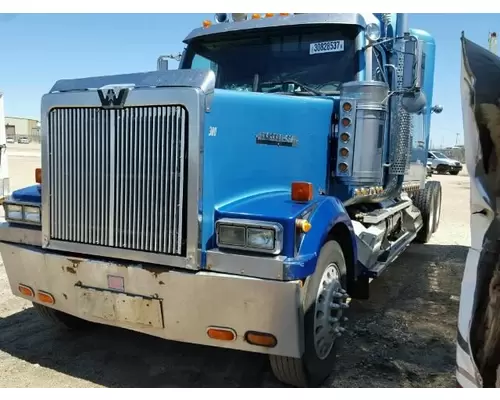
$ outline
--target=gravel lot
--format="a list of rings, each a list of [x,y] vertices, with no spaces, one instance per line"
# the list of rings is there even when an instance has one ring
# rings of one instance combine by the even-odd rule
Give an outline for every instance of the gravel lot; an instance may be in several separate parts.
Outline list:
[[[437,176],[443,185],[443,207],[440,227],[430,243],[423,245],[412,245],[383,276],[372,284],[372,296],[369,301],[352,303],[350,319],[334,376],[326,385],[333,387],[454,387],[455,348],[454,344],[461,276],[470,239],[469,228],[469,184],[467,176]],[[4,269],[0,265],[0,387],[282,387],[274,380],[266,356],[166,341],[132,332],[102,326],[92,332],[73,334],[60,332],[39,318],[28,302],[11,295]],[[13,145],[12,154],[9,158],[13,189],[34,182],[34,169],[40,165],[36,149]]]

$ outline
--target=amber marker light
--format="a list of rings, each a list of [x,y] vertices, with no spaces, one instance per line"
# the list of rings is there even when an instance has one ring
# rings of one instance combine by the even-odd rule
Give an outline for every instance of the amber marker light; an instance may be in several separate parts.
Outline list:
[[[264,347],[272,348],[277,345],[277,341],[276,337],[271,334],[267,333],[248,331],[245,335],[245,339],[248,343]]]
[[[55,305],[55,300],[53,296],[49,293],[42,291],[38,291],[37,294],[37,298],[40,302],[53,305],[54,303]]]
[[[341,122],[342,124],[342,126],[346,127],[350,126],[351,122],[352,121],[348,118],[343,118]]]
[[[40,168],[36,168],[35,171],[35,179],[36,183],[41,184],[42,182],[42,169]]]
[[[304,233],[305,233],[309,232],[312,227],[312,226],[309,221],[308,221],[304,219],[296,219],[295,223],[297,228],[299,229]]]
[[[236,334],[233,330],[229,328],[211,327],[207,329],[207,335],[212,339],[224,341],[231,341],[235,340],[236,336]]]
[[[346,112],[350,112],[352,108],[352,107],[351,103],[347,102],[343,104],[343,110]]]
[[[29,286],[21,284],[19,284],[18,287],[18,291],[23,295],[29,297],[34,297],[34,292]]]
[[[340,135],[340,138],[343,143],[344,142],[348,142],[350,138],[350,135],[347,133],[345,132]]]
[[[343,172],[347,172],[348,168],[348,167],[347,163],[341,163],[338,165],[339,171]]]
[[[292,201],[303,202],[307,202],[312,200],[313,196],[313,188],[312,183],[306,182],[292,182],[291,193]]]

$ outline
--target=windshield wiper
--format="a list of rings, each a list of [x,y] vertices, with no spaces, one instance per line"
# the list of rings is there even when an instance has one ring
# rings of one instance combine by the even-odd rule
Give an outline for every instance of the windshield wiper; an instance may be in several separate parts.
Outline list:
[[[287,80],[276,81],[272,81],[264,82],[260,85],[278,85],[291,84],[295,85],[309,93],[318,96],[325,96],[325,94],[295,80],[285,79]],[[303,94],[300,92],[292,92],[295,94]]]

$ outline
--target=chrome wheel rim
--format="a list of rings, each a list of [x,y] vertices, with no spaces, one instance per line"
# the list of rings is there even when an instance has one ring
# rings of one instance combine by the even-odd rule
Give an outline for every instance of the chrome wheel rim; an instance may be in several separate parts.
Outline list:
[[[435,205],[436,199],[435,196],[433,201],[431,201],[431,208],[429,211],[429,216],[428,229],[430,233],[433,233],[434,228],[435,212]]]
[[[330,354],[336,339],[346,330],[340,326],[343,319],[343,310],[349,307],[346,301],[348,297],[346,291],[342,288],[340,280],[340,271],[338,267],[335,263],[331,263],[323,272],[316,297],[314,323],[314,345],[316,353],[319,359],[325,359]]]
[[[440,220],[441,205],[441,201],[439,201],[442,193],[438,192],[439,193],[437,197],[436,195],[436,200],[437,204],[436,205],[437,209],[436,210],[435,227],[437,228],[438,225]]]

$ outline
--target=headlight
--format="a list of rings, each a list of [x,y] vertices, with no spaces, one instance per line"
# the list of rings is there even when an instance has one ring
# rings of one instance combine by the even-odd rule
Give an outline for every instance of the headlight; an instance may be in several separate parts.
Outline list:
[[[22,207],[21,205],[9,204],[5,204],[4,208],[5,214],[6,219],[17,220],[21,221],[23,218],[23,214]]]
[[[36,224],[41,224],[41,214],[40,207],[35,205],[26,205],[20,204],[4,203],[5,219],[9,221],[16,222]]]
[[[24,206],[23,208],[23,212],[24,218],[27,222],[40,223],[41,219],[40,218],[40,209],[39,207],[29,206]]]
[[[379,40],[381,36],[381,31],[379,26],[375,23],[371,23],[366,26],[365,34],[368,39],[369,40],[373,42]]]
[[[222,219],[216,222],[216,236],[217,246],[221,248],[226,248],[238,250],[261,252],[273,254],[278,254],[282,251],[283,233],[283,229],[281,225],[277,223],[250,220],[230,219]]]

